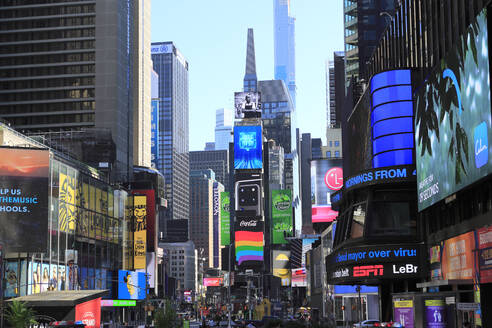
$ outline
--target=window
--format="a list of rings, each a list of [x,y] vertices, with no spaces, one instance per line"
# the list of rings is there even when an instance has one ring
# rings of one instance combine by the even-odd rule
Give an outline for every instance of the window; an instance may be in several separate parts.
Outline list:
[[[368,234],[372,236],[389,235],[412,235],[416,234],[416,218],[411,216],[410,203],[406,202],[375,202],[372,204],[371,215],[371,223],[368,232]]]
[[[332,141],[329,141],[329,147],[332,147]]]
[[[340,152],[339,151],[335,151],[335,157],[338,157],[336,158],[340,157]]]
[[[359,238],[363,236],[364,231],[364,227],[366,215],[366,203],[359,203],[361,204],[357,204],[352,207],[352,217],[351,230],[350,237],[353,238]]]
[[[326,158],[331,158],[331,151],[326,151]]]
[[[334,143],[335,147],[339,147],[340,146],[340,142],[339,141],[335,141]]]

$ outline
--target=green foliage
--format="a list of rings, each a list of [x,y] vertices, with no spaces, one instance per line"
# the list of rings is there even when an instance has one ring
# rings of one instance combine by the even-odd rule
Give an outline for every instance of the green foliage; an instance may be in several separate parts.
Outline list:
[[[156,328],[181,328],[182,325],[181,320],[179,320],[175,311],[170,301],[166,300],[164,307],[159,309],[155,310],[154,315],[154,323]]]
[[[25,303],[15,300],[10,303],[6,312],[6,320],[12,327],[17,328],[25,328],[38,323],[34,319],[34,312],[31,308],[27,307]]]

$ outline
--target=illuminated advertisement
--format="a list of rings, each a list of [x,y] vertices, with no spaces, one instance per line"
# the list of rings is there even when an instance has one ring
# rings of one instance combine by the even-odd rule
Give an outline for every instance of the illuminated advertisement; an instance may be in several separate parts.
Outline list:
[[[230,196],[229,192],[220,192],[220,226],[221,242],[221,246],[226,246],[230,244]]]
[[[256,92],[235,92],[235,118],[238,119],[248,118],[261,117],[260,93]]]
[[[331,194],[339,190],[343,187],[343,171],[342,167],[343,161],[339,159],[320,159],[311,161],[311,191],[312,213],[312,223],[325,222],[331,222],[336,219],[338,212],[331,209]]]
[[[444,300],[425,300],[424,305],[425,303],[425,313],[426,313],[425,317],[426,325],[425,327],[430,328],[436,328],[447,327],[446,316],[446,308]]]
[[[443,279],[448,280],[473,279],[475,274],[474,258],[475,240],[474,232],[472,231],[447,240],[444,243],[444,247],[442,255],[442,267],[441,267]]]
[[[221,277],[216,277],[212,278],[203,278],[203,285],[207,287],[218,287],[223,285],[223,278]]]
[[[156,224],[156,220],[157,220],[156,216],[155,201],[155,191],[152,189],[146,189],[142,190],[133,190],[132,193],[146,196],[146,214],[145,223],[146,231],[147,247],[146,252],[155,252],[155,245],[157,237]]]
[[[220,204],[219,183],[214,181],[213,186],[213,195],[212,199],[213,203],[212,209],[213,219],[213,263],[214,267],[219,267],[219,256],[220,258],[219,250],[220,244],[219,237],[220,231],[219,233],[220,225],[219,221],[220,211]]]
[[[264,257],[264,253],[263,246],[264,242],[263,238],[264,228],[263,221],[260,221],[259,218],[252,217],[250,218],[236,218],[235,227],[235,249],[236,261],[239,267],[242,269],[258,267],[263,265]]]
[[[234,126],[234,169],[262,169],[263,165],[262,160],[262,126]]]
[[[304,268],[293,268],[292,271],[292,287],[307,287],[307,278],[306,269]]]
[[[118,275],[118,299],[145,299],[146,282],[145,273],[139,272],[129,271],[123,270],[119,270]]]
[[[326,268],[329,281],[334,282],[348,282],[353,281],[368,280],[376,278],[391,279],[404,279],[421,277],[425,276],[427,272],[424,267],[426,262],[423,257],[424,252],[423,245],[405,244],[399,245],[388,245],[366,246],[352,247],[330,254],[326,259]]]
[[[0,237],[7,252],[46,252],[47,248],[48,220],[48,190],[50,159],[48,150],[21,149],[15,148],[0,148],[0,227]]]
[[[293,229],[292,216],[292,191],[287,189],[288,190],[272,190],[272,239],[271,244],[287,244],[287,239],[286,241],[285,236],[292,236]]]
[[[394,320],[400,323],[403,327],[410,328],[414,328],[414,305],[412,300],[403,300],[401,301],[394,301]]]
[[[101,300],[101,307],[135,307],[136,305],[136,301],[134,300]]]
[[[75,321],[82,321],[85,325],[85,327],[90,328],[99,328],[101,319],[101,297],[93,300],[82,303],[75,306]]]
[[[289,263],[290,255],[290,251],[284,250],[272,250],[272,259],[273,275],[281,279],[281,286],[291,286],[291,278],[290,261]]]
[[[158,169],[158,161],[160,157],[159,152],[159,100],[152,99],[151,104],[151,167]]]
[[[373,168],[378,168],[399,165],[409,165],[414,164],[413,154],[414,146],[413,119],[413,103],[412,98],[413,92],[412,85],[411,70],[395,70],[385,71],[374,75],[371,79],[371,110],[372,148],[373,156],[372,158]]]
[[[76,201],[75,197],[76,191],[76,180],[75,178],[62,173],[60,173],[59,178],[59,229],[60,231],[72,233],[75,232],[76,226]]]
[[[422,210],[443,199],[492,172],[492,147],[491,112],[488,40],[486,13],[482,12],[467,30],[455,47],[445,57],[416,98],[415,139],[417,145],[416,152],[417,161],[418,199],[419,210]]]
[[[147,197],[134,195],[133,218],[134,244],[134,269],[145,269],[146,265],[146,256],[147,232],[146,228],[147,220]]]
[[[345,178],[344,184],[346,190],[353,188],[363,187],[371,185],[388,183],[403,182],[412,182],[416,180],[416,171],[415,166],[411,165],[406,165],[404,166],[398,166],[379,169],[374,169],[363,171],[356,175]]]
[[[492,226],[488,226],[490,227],[479,229],[477,230],[478,246],[479,250],[479,254],[478,258],[480,273],[480,279],[481,283],[488,283],[492,282]]]
[[[235,180],[234,190],[235,194],[235,212],[236,216],[261,216],[263,207],[262,204],[262,173],[235,173]]]

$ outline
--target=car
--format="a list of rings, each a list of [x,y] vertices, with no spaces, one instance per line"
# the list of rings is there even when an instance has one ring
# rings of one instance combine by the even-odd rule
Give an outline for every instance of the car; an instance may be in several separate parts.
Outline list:
[[[369,319],[370,320],[365,320],[361,322],[357,323],[356,322],[353,326],[354,328],[371,327],[378,327],[380,326],[380,322],[379,320]]]

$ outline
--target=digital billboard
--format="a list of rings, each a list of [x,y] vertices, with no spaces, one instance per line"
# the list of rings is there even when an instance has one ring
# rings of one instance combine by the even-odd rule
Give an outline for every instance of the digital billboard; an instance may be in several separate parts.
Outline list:
[[[219,232],[220,226],[219,220],[220,212],[220,204],[219,183],[214,181],[213,186],[213,195],[212,199],[213,203],[212,209],[213,229],[213,267],[219,267],[219,259],[220,255],[219,253],[220,243],[219,238],[220,230]]]
[[[478,248],[479,249],[478,258],[480,274],[480,279],[481,283],[492,283],[492,226],[488,226],[490,227],[482,228],[477,230]]]
[[[293,229],[292,214],[292,191],[288,189],[286,190],[272,190],[272,236],[271,244],[287,244],[286,236],[292,236]]]
[[[138,300],[145,299],[146,293],[146,282],[145,273],[132,271],[122,270],[118,270],[118,299],[140,299]]]
[[[263,250],[264,242],[264,223],[257,217],[252,217],[248,218],[236,218],[234,236],[235,234],[235,253],[237,265],[242,269],[255,268],[261,267],[263,265],[264,257],[264,248]]]
[[[235,118],[238,119],[248,118],[261,117],[260,93],[256,92],[235,92]]]
[[[75,307],[75,321],[82,321],[87,328],[99,328],[101,319],[101,298],[97,298],[77,305]]]
[[[418,188],[418,206],[421,211],[492,172],[492,138],[488,38],[486,13],[482,12],[467,30],[455,47],[448,52],[427,82],[421,89],[416,98],[415,132]]]
[[[371,78],[371,113],[373,168],[385,167],[399,165],[410,165],[414,164],[413,154],[414,146],[413,121],[413,103],[412,74],[411,70],[405,69],[399,70],[391,70],[382,72],[375,75]]]
[[[272,261],[273,275],[281,279],[281,286],[290,286],[291,284],[290,256],[290,251],[286,250],[272,250]]]
[[[331,222],[336,219],[338,212],[331,209],[331,195],[339,190],[343,187],[343,171],[342,166],[344,162],[340,159],[320,159],[311,161],[311,191],[312,213],[312,223],[325,222]]]
[[[304,268],[295,268],[293,269],[292,270],[292,287],[307,287],[307,276],[306,269]]]
[[[262,158],[262,126],[234,126],[234,169],[262,169],[263,165]]]
[[[46,252],[48,236],[48,208],[50,155],[48,150],[40,150],[20,148],[0,148],[0,227],[0,239],[3,243],[6,252]]]
[[[147,236],[147,197],[145,196],[133,195],[133,211],[134,251],[134,269],[146,269],[146,258]]]
[[[207,287],[219,287],[223,285],[223,278],[221,277],[214,277],[210,278],[203,278],[203,285]]]
[[[155,191],[152,189],[140,189],[136,190],[132,190],[133,194],[141,195],[145,195],[146,199],[146,215],[145,222],[147,246],[146,252],[154,252],[155,250],[157,235],[156,227],[156,223],[157,217],[156,218],[155,197]]]
[[[220,226],[221,242],[221,246],[226,246],[230,244],[230,196],[229,192],[220,192]]]
[[[235,179],[234,191],[235,193],[235,212],[236,216],[262,216],[262,173],[235,173]]]

